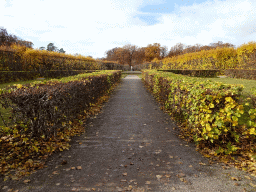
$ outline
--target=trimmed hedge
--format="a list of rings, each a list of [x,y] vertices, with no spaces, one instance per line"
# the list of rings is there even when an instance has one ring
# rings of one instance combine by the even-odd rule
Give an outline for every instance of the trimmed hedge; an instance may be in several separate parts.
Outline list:
[[[205,81],[201,79],[192,77],[188,77],[167,72],[161,72],[154,70],[144,70],[142,73],[142,78],[146,86],[153,94],[164,106],[166,110],[170,111],[174,118],[179,122],[184,124],[183,131],[185,131],[190,139],[194,140],[199,147],[204,147],[208,146],[209,148],[220,147],[216,152],[224,152],[228,154],[234,153],[238,148],[237,146],[240,141],[254,142],[256,133],[255,127],[256,125],[256,109],[245,109],[247,106],[240,102],[240,97],[244,86],[236,85],[230,85],[217,82]],[[246,124],[243,124],[243,117],[246,112],[250,119]]]
[[[101,71],[88,74],[80,74],[75,76],[58,79],[54,79],[38,83],[31,83],[31,84],[11,86],[2,90],[0,88],[0,103],[5,108],[12,107],[12,123],[20,126],[18,127],[32,137],[40,137],[44,134],[44,138],[48,138],[52,136],[52,134],[56,135],[57,131],[60,130],[65,129],[68,124],[77,114],[87,110],[90,106],[90,105],[94,103],[117,82],[119,82],[121,77],[121,71]]]

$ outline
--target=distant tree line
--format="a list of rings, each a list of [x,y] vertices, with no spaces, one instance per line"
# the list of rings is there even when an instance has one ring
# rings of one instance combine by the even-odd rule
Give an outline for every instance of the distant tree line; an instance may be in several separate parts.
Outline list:
[[[8,34],[7,30],[3,28],[0,28],[0,46],[11,46],[13,44],[17,44],[28,47],[28,48],[32,48],[33,47],[33,43],[32,42],[23,40],[14,35]]]
[[[130,66],[135,65],[141,64],[146,62],[150,62],[154,59],[156,58],[160,60],[166,57],[172,57],[180,55],[187,53],[196,52],[203,50],[206,50],[215,49],[218,47],[222,48],[223,47],[235,47],[235,46],[229,43],[223,43],[222,41],[218,41],[218,43],[212,43],[209,45],[202,45],[198,44],[191,46],[192,45],[185,46],[185,45],[181,43],[177,43],[175,46],[171,47],[169,51],[167,47],[165,46],[161,46],[160,43],[149,44],[147,47],[139,47],[135,45],[128,44],[122,47],[117,47],[106,51],[106,57],[100,60],[117,61],[121,64],[129,64]]]
[[[8,34],[7,30],[4,28],[0,28],[0,46],[10,46],[14,44],[18,44],[19,45],[28,47],[33,49],[33,45],[34,45],[32,42],[23,40],[14,35]],[[47,46],[47,48],[43,47],[38,48],[41,50],[53,51],[62,53],[66,53],[65,52],[63,48],[58,49],[53,43],[49,43]]]
[[[53,51],[56,52],[65,53],[64,49],[62,48],[58,49],[54,44],[55,43],[49,43],[47,46],[47,48],[43,47],[38,48],[41,50]]]

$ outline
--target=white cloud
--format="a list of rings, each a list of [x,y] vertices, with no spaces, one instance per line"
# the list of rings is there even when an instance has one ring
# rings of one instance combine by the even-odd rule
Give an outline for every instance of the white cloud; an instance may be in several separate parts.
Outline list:
[[[256,11],[256,2],[253,0],[231,0],[221,1],[215,0],[189,6],[180,6],[176,5],[174,12],[169,14],[163,13],[158,13],[158,23],[154,25],[148,25],[137,15],[154,15],[151,13],[146,13],[138,10],[146,4],[152,4],[163,3],[163,1],[127,0],[99,0],[89,1],[75,0],[71,1],[67,0],[8,0],[6,1],[0,1],[0,14],[1,26],[7,29],[8,32],[17,35],[23,39],[32,41],[35,47],[46,46],[49,42],[53,42],[59,48],[63,47],[67,53],[80,53],[84,55],[91,55],[94,57],[103,57],[105,52],[109,49],[131,43],[141,47],[153,43],[157,42],[170,47],[179,42],[189,45],[198,43],[203,44],[220,41],[227,42],[237,45],[251,41],[256,39]]]
[[[256,3],[252,0],[247,0],[243,1],[239,0],[229,0],[225,1],[221,1],[207,2],[200,4],[195,4],[191,6],[177,7],[173,14],[166,14],[162,16],[162,24],[158,26],[163,29],[165,27],[169,25],[170,32],[176,36],[178,33],[178,39],[173,39],[166,37],[166,40],[170,42],[181,42],[187,44],[193,44],[197,43],[206,44],[213,42],[217,42],[218,40],[235,44],[235,45],[239,45],[255,39],[255,33],[253,35],[253,29],[255,32],[256,15],[254,11],[256,7]],[[188,39],[184,37],[191,37],[191,40]]]

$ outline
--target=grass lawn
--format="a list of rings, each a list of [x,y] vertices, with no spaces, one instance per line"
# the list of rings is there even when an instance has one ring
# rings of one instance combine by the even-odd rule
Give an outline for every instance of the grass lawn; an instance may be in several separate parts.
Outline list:
[[[256,80],[237,79],[231,78],[204,78],[202,79],[206,79],[216,82],[222,82],[226,84],[240,84],[244,85],[243,93],[246,94],[251,94],[256,91]]]
[[[11,85],[18,84],[28,84],[29,83],[43,81],[41,80],[28,80],[26,81],[20,81],[5,83],[1,83],[0,85],[0,89],[2,89],[6,87],[8,87],[8,85],[13,86]],[[49,80],[54,78],[47,78],[44,80]]]

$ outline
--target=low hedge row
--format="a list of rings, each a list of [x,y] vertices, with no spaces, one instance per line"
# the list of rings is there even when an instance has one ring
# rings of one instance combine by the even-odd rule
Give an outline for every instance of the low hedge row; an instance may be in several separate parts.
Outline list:
[[[197,69],[193,70],[185,70],[187,69],[181,70],[176,69],[172,70],[159,70],[157,71],[169,72],[173,72],[171,73],[186,75],[194,77],[214,77],[218,76],[221,72],[220,70],[198,70],[200,69],[196,70]]]
[[[224,70],[225,75],[232,78],[240,78],[245,79],[256,80],[256,70],[252,70],[236,69],[228,69]]]
[[[65,129],[68,125],[71,119],[73,119],[77,114],[87,110],[91,104],[95,103],[104,93],[110,89],[112,85],[119,81],[121,77],[121,71],[102,71],[86,74],[81,74],[74,76],[46,81],[42,83],[34,83],[23,85],[14,85],[2,90],[0,88],[0,104],[5,108],[12,107],[12,124],[15,124],[26,133],[32,137],[40,137],[42,136],[47,139],[52,136],[52,134],[56,135],[58,130]]]
[[[231,154],[239,150],[242,143],[245,142],[250,143],[255,141],[256,129],[256,108],[249,108],[249,104],[241,101],[241,94],[243,89],[243,85],[230,85],[216,82],[212,82],[208,80],[204,81],[201,79],[193,77],[188,77],[181,75],[153,70],[144,70],[142,73],[142,78],[146,86],[153,94],[164,106],[166,110],[170,111],[173,117],[183,125],[182,131],[186,133],[188,137],[196,143],[199,148],[203,148],[206,147],[214,149],[216,153],[222,153]],[[244,119],[245,115],[251,117],[245,124]]]
[[[7,83],[11,82],[20,81],[32,80],[38,77],[40,77],[40,74],[38,72],[22,71],[15,71],[11,72],[7,71],[0,71],[0,83]]]

